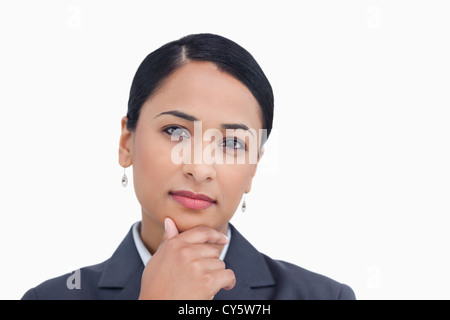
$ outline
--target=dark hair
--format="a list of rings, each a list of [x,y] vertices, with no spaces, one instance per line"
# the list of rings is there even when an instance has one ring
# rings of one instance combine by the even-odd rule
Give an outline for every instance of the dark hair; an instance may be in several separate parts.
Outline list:
[[[127,127],[130,131],[135,130],[142,105],[158,88],[166,78],[180,67],[190,61],[206,61],[214,63],[221,70],[233,76],[244,84],[251,92],[259,104],[261,111],[263,126],[267,131],[267,138],[272,130],[274,100],[271,85],[259,65],[250,53],[238,44],[224,37],[212,34],[194,34],[166,44],[148,55],[141,63],[134,77],[130,91],[127,116],[128,118]]]

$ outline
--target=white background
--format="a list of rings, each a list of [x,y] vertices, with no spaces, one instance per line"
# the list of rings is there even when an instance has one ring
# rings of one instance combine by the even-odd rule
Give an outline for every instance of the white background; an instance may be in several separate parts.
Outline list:
[[[0,3],[1,58],[0,63],[1,150],[0,165],[0,299],[18,299],[29,289],[48,279],[87,265],[98,263],[110,257],[133,223],[140,219],[140,210],[131,182],[125,190],[119,183],[123,172],[117,161],[121,117],[126,113],[129,88],[136,69],[145,56],[163,44],[191,33],[207,32],[221,34],[239,43],[253,54],[271,81],[276,99],[274,129],[267,146],[266,158],[255,179],[245,214],[238,211],[232,222],[259,250],[274,258],[288,261],[350,285],[359,299],[450,299],[449,219],[450,207],[450,48],[449,41],[450,25],[448,1],[255,1],[10,1]]]

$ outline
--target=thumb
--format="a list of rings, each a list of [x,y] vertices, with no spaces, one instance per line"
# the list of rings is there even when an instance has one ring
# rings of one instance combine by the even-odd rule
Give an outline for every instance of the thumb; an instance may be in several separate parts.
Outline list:
[[[179,232],[175,223],[171,218],[165,218],[164,223],[165,228],[165,232],[163,236],[163,241],[166,241],[171,239],[177,235],[179,234]]]

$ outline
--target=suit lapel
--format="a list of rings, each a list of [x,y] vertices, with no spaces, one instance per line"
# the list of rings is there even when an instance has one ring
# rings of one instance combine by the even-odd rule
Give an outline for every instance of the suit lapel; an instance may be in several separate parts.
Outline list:
[[[266,296],[262,293],[267,291],[258,289],[274,286],[275,282],[263,255],[254,248],[230,223],[231,232],[231,241],[224,261],[227,267],[235,272],[236,282],[235,288],[228,291],[221,289],[215,297],[216,300],[229,299],[233,300],[264,299],[271,298]]]
[[[137,299],[139,295],[141,278],[144,266],[135,245],[131,228],[127,235],[111,257],[107,262],[98,283],[98,287],[105,293],[105,297],[111,295],[111,299]],[[103,289],[112,289],[111,294],[107,294]]]

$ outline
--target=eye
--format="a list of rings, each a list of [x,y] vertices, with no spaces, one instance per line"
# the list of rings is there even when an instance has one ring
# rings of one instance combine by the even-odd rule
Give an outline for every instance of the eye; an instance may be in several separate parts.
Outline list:
[[[171,140],[174,141],[179,141],[190,138],[190,134],[188,130],[184,128],[179,126],[171,125],[172,126],[165,127],[162,131],[167,134],[171,136]]]
[[[222,144],[223,147],[235,150],[246,150],[246,146],[245,145],[242,141],[235,137],[231,137],[233,138],[228,138],[223,141]]]

